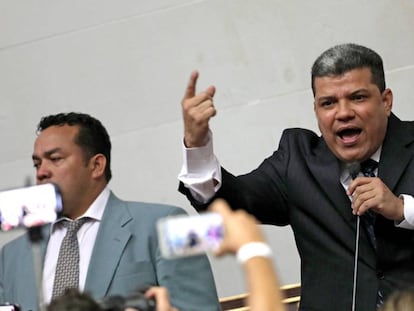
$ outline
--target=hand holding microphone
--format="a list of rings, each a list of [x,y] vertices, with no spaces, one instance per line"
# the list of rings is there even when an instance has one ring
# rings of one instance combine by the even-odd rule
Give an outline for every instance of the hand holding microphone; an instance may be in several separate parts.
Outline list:
[[[347,164],[347,168],[353,180],[348,187],[347,194],[352,197],[352,204],[353,214],[358,215],[364,215],[368,209],[379,214],[388,219],[396,221],[402,221],[404,218],[404,204],[403,199],[395,195],[379,177],[368,177],[362,176],[358,177],[359,171],[364,169],[360,163],[352,162]]]

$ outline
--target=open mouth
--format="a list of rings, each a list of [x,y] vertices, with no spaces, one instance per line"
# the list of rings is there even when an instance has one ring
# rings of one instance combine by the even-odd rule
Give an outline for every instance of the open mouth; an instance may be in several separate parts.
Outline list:
[[[347,144],[355,143],[361,132],[361,129],[357,128],[348,128],[346,129],[340,130],[337,134],[344,143]]]

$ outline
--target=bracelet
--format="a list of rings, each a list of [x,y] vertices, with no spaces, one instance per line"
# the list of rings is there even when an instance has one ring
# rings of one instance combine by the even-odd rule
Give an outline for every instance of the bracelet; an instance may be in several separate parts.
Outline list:
[[[267,244],[263,242],[249,242],[251,243],[247,243],[240,247],[236,254],[236,257],[239,263],[244,263],[250,259],[254,257],[261,257],[270,258],[272,255],[272,251],[268,244]]]

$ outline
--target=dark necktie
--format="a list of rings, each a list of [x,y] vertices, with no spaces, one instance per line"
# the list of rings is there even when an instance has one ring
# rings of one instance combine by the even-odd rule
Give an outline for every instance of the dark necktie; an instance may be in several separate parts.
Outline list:
[[[362,217],[364,221],[367,230],[370,238],[375,249],[377,248],[377,246],[374,226],[375,226],[376,215],[374,211],[368,210]],[[369,159],[361,163],[361,170],[362,174],[366,177],[376,177],[375,171],[378,166],[378,162],[372,159]],[[377,308],[383,304],[383,296],[380,290],[377,293]]]
[[[376,215],[373,211],[369,210],[363,215],[363,219],[371,241],[375,249],[376,249],[377,244],[376,246],[375,227]],[[375,160],[369,159],[361,163],[361,170],[362,174],[366,177],[375,177],[375,171],[378,166],[378,164]]]
[[[375,177],[375,171],[378,167],[378,162],[372,159],[369,159],[361,163],[361,171],[365,177]]]
[[[66,289],[71,288],[78,288],[79,284],[79,246],[77,237],[77,233],[80,228],[89,218],[85,217],[74,221],[64,220],[63,225],[68,229],[62,242],[59,253],[55,272],[55,276],[52,295],[52,299],[63,295]]]

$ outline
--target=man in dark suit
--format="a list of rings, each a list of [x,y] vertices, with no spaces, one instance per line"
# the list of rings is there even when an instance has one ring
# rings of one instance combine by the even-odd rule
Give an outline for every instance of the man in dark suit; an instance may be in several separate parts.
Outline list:
[[[291,224],[301,260],[301,279],[302,291],[300,310],[353,310],[373,311],[395,289],[414,284],[414,160],[414,123],[400,121],[392,112],[393,95],[391,89],[386,88],[382,60],[378,54],[370,49],[356,44],[343,44],[328,49],[319,56],[312,67],[312,88],[314,96],[314,110],[322,136],[305,129],[288,129],[283,132],[278,149],[256,169],[246,175],[234,176],[219,165],[213,153],[209,122],[216,112],[213,102],[215,88],[211,86],[197,95],[195,89],[198,73],[193,72],[182,103],[185,133],[184,138],[186,157],[180,176],[180,191],[187,196],[198,210],[204,209],[215,197],[225,198],[233,208],[245,209],[265,224],[284,225]],[[365,164],[370,158],[379,162],[378,167],[372,166],[368,176]]]
[[[109,136],[101,122],[86,114],[76,113],[61,113],[43,118],[38,127],[38,135],[34,146],[33,159],[38,184],[55,183],[61,191],[64,217],[51,225],[43,227],[43,238],[40,243],[43,265],[41,288],[37,288],[38,283],[31,244],[27,234],[12,241],[3,247],[0,258],[0,301],[20,304],[24,310],[38,310],[40,304],[46,304],[58,296],[56,286],[59,274],[56,267],[60,265],[58,255],[66,233],[65,223],[73,223],[79,219],[87,219],[74,237],[78,240],[79,264],[78,281],[73,287],[91,294],[96,300],[109,295],[128,295],[138,288],[145,286],[163,286],[169,290],[172,304],[181,310],[220,310],[213,277],[208,259],[204,256],[174,260],[165,259],[160,255],[156,229],[156,223],[159,218],[185,213],[182,209],[173,206],[140,202],[130,202],[121,200],[112,193],[107,185],[111,178],[110,159],[111,145]],[[63,272],[69,269],[70,261],[62,268]]]

